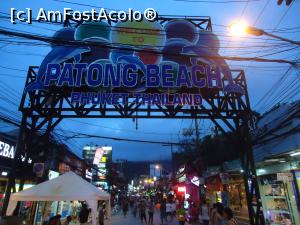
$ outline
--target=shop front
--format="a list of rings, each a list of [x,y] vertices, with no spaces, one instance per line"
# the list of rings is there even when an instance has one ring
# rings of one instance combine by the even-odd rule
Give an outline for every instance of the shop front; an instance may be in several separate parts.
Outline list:
[[[300,186],[300,161],[292,161],[286,162],[283,160],[277,161],[276,163],[274,159],[274,163],[266,165],[262,165],[257,169],[257,173],[259,180],[259,186],[261,194],[263,208],[265,220],[266,224],[283,224],[300,225],[300,197],[299,199],[300,194],[299,190]]]
[[[247,201],[245,188],[244,183],[243,170],[241,169],[240,160],[233,160],[228,162],[224,162],[220,167],[209,167],[205,174],[205,195],[207,202],[211,205],[218,202],[222,203],[226,207],[230,207],[234,211],[235,215],[239,222],[249,224],[249,219]]]
[[[178,169],[178,170],[176,174],[176,180],[175,185],[173,185],[172,189],[176,195],[176,197],[179,201],[183,201],[184,202],[184,206],[186,209],[190,207],[191,203],[194,203],[199,204],[200,202],[200,182],[201,178],[198,177],[196,173],[192,172],[187,172],[188,170],[187,171],[185,164]]]
[[[13,160],[15,156],[15,148],[16,140],[12,137],[4,134],[0,134],[0,210],[2,210],[3,203],[8,182],[8,175],[12,168]],[[34,175],[32,171],[32,160],[30,159],[25,160],[25,158],[22,154],[21,159],[22,159],[18,166],[16,173],[16,177],[17,177],[16,181],[15,186],[11,192],[18,192],[20,188],[20,183],[24,183],[23,186],[23,190],[33,186],[35,182],[34,179]]]
[[[37,225],[41,225],[50,218],[60,213],[62,221],[66,220],[67,216],[71,216],[75,218],[78,217],[79,211],[81,207],[81,202],[77,201],[48,201],[46,202],[40,202],[34,203],[33,211],[33,216],[30,218],[27,217],[27,221],[31,221],[29,224]],[[53,179],[64,173],[71,171],[75,173],[86,180],[91,181],[91,171],[90,173],[91,168],[86,164],[84,160],[80,158],[73,153],[66,149],[60,149],[60,154],[53,158],[53,161],[49,163],[52,165],[51,170],[47,171],[49,180]]]

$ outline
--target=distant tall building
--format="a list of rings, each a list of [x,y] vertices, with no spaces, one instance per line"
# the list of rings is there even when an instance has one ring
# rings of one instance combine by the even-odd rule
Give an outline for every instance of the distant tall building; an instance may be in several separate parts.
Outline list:
[[[101,146],[103,147],[96,145],[86,145],[83,149],[83,157],[86,162],[90,165],[93,165],[92,174],[92,180],[95,185],[99,187],[101,187],[106,190],[108,190],[110,185],[110,178],[112,162],[112,147],[110,146]]]

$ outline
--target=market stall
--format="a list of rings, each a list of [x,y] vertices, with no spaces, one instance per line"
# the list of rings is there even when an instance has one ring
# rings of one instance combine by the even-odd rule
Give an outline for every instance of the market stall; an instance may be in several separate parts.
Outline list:
[[[11,196],[7,212],[7,215],[12,215],[18,201],[76,201],[74,200],[82,201],[86,201],[91,209],[92,213],[92,224],[96,225],[97,206],[97,202],[101,200],[107,202],[106,207],[107,207],[108,217],[110,217],[110,195],[106,192],[99,189],[86,181],[79,176],[72,172],[68,172],[58,177],[53,179],[39,184],[33,187],[23,191],[16,193]]]

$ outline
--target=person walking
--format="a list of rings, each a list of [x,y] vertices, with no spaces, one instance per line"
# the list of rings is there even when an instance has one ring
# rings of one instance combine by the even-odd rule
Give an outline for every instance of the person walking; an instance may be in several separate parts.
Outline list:
[[[105,214],[105,210],[103,206],[100,206],[99,213],[98,217],[99,225],[104,225]]]
[[[201,207],[201,217],[203,225],[209,225],[209,209],[205,199],[204,199],[202,204]]]
[[[224,220],[225,220],[227,225],[237,225],[237,222],[235,218],[234,217],[233,211],[228,207],[227,207],[225,208],[224,208],[222,216],[223,216]]]
[[[184,225],[185,223],[185,210],[183,206],[183,204],[179,204],[178,207],[177,211],[176,212],[176,216],[179,223],[179,225]]]
[[[124,217],[128,216],[127,215],[128,209],[129,207],[128,200],[125,198],[122,203],[122,208]]]
[[[199,211],[197,206],[196,203],[192,203],[192,205],[190,209],[190,213],[189,211],[191,218],[191,224],[195,225],[198,224],[199,218]]]
[[[176,218],[176,212],[177,206],[174,200],[171,204],[171,220],[172,222],[175,216]]]
[[[147,224],[146,209],[146,205],[144,200],[142,200],[140,201],[139,210],[141,222],[143,225],[143,221],[145,221],[145,224]]]
[[[89,213],[90,212],[86,204],[82,204],[82,208],[79,214],[79,219],[80,225],[86,225],[88,221]]]
[[[171,202],[168,201],[166,204],[166,219],[168,222],[168,218],[169,216],[172,221],[172,214],[171,216],[172,211],[172,207]]]
[[[72,222],[72,217],[71,216],[67,216],[67,217],[64,223],[62,224],[65,225],[70,225],[71,220]]]
[[[132,212],[134,217],[136,218],[137,216],[138,206],[138,202],[136,201],[134,202],[133,211]]]
[[[59,214],[55,215],[57,216],[52,217],[49,221],[47,225],[61,225],[61,221],[60,218],[61,220],[61,215]]]
[[[167,219],[166,208],[166,201],[167,200],[163,199],[160,205],[160,213],[161,225],[163,225],[167,223]]]
[[[148,225],[153,225],[154,210],[155,206],[152,200],[150,200],[148,207]]]
[[[224,220],[222,216],[224,207],[223,206],[221,203],[217,203],[216,202],[215,207],[212,211],[211,220],[211,225],[224,225]]]

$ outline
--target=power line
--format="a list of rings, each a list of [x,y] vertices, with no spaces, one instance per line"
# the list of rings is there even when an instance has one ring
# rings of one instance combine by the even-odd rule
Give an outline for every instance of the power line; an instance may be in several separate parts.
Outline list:
[[[34,35],[23,33],[11,31],[0,29],[0,34],[2,34],[10,36],[15,36],[24,38],[32,40],[38,40],[43,42],[61,45],[78,46],[95,46],[108,48],[113,49],[132,51],[132,48],[126,47],[118,47],[111,45],[103,44],[95,42],[76,41],[56,40],[55,39],[39,35]],[[289,60],[277,59],[268,59],[256,57],[248,57],[214,56],[209,56],[205,55],[201,56],[197,55],[189,54],[182,55],[167,53],[160,51],[149,50],[141,49],[136,49],[135,51],[139,52],[143,52],[153,54],[158,54],[171,55],[179,57],[204,57],[212,59],[221,59],[239,61],[247,61],[266,62],[287,63],[293,65],[293,66],[297,66],[297,62],[287,61]]]
[[[68,130],[63,130],[64,132],[64,134],[59,134],[62,136],[69,139],[78,138],[93,138],[108,139],[118,141],[132,142],[143,143],[152,144],[169,145],[183,145],[182,143],[174,142],[153,141],[149,140],[136,139],[132,139],[116,137],[103,136],[90,134],[85,133],[75,132]],[[71,136],[67,136],[66,137],[65,132],[68,132],[74,135]]]
[[[109,129],[117,131],[122,131],[131,132],[136,134],[139,133],[143,134],[158,135],[172,135],[172,134],[173,133],[165,133],[149,132],[135,131],[127,129],[121,129],[110,127],[105,126],[96,124],[94,124],[86,122],[79,121],[72,119],[68,119],[71,121],[73,121],[77,123],[85,124],[90,126],[99,127],[106,128],[104,129]],[[173,134],[174,135],[175,135],[177,134]]]

